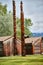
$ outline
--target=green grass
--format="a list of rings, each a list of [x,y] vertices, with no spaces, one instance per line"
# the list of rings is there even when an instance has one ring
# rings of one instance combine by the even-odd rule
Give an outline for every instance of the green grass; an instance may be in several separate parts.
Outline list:
[[[0,57],[0,65],[43,65],[43,55],[29,55],[24,57],[20,56],[16,56],[4,57]]]

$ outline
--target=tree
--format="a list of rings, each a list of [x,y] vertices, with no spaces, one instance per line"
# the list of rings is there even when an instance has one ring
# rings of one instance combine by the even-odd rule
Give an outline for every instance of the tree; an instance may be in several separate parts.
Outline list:
[[[30,30],[29,29],[31,25],[32,27],[31,19],[26,19],[25,17],[24,23],[25,35],[30,36],[32,34]],[[21,27],[20,24],[21,26],[20,20],[21,19],[17,18],[17,35],[20,39],[21,33]]]
[[[0,36],[5,36],[14,34],[13,33],[13,25],[12,18],[12,14],[9,12],[7,15],[7,5],[6,4],[4,5],[3,6],[1,2],[0,5]]]
[[[13,16],[11,12],[11,10],[8,14],[7,11],[7,5],[2,5],[0,2],[0,36],[2,36],[13,35]],[[29,29],[32,24],[31,21],[31,19],[29,19],[25,18],[24,23],[25,35],[30,35],[31,33],[31,31]],[[17,26],[16,31],[17,29],[17,37],[19,37],[20,39],[21,33],[21,28],[20,24],[21,26],[20,19],[18,18],[16,19],[17,23],[16,21],[17,25],[15,26]]]
[[[3,16],[0,16],[0,36],[5,36],[14,34],[13,33],[13,25],[12,18],[11,14],[7,14]]]
[[[31,20],[31,19],[28,18],[28,19],[25,18],[24,24],[25,28],[24,26],[25,30],[25,35],[31,35],[32,34],[30,30],[29,31],[30,26],[34,25],[33,24]]]
[[[1,2],[0,5],[0,14],[3,15],[7,13],[7,5],[6,4],[4,5],[3,6]]]

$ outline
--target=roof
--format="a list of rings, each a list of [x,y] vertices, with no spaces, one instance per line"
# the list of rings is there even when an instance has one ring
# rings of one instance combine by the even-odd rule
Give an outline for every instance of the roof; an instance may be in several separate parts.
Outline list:
[[[25,38],[25,43],[34,43],[40,40],[42,38],[40,37],[31,37],[29,38]]]
[[[4,41],[9,39],[13,36],[2,36],[4,37],[0,37],[0,41]]]
[[[30,43],[34,43],[40,41],[41,37],[31,37],[29,38],[25,38],[25,44]],[[13,36],[3,36],[5,37],[0,37],[0,41],[5,41],[11,39],[9,38],[13,38]],[[21,42],[21,40],[17,38],[17,40],[20,44]]]

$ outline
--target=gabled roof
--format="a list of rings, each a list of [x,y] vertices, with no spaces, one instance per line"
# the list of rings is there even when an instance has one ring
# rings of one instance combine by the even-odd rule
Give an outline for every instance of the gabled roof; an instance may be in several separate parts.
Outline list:
[[[39,40],[43,37],[32,37],[28,38],[25,38],[25,44],[29,43],[33,43],[33,44],[39,41],[41,41]],[[0,37],[0,41],[6,41],[14,37],[12,36],[3,36],[5,37]],[[21,44],[21,40],[17,38],[17,42]]]
[[[9,39],[13,36],[2,36],[4,37],[0,37],[0,41],[4,41]]]
[[[25,38],[25,43],[34,43],[40,40],[42,38],[40,37],[31,37],[29,38]]]

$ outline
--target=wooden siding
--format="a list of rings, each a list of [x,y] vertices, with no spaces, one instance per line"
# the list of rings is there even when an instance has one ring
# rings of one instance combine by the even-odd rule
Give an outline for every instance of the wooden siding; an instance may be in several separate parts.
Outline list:
[[[43,53],[43,39],[41,37],[40,38],[38,37],[37,39],[35,36],[34,38],[27,38],[25,39],[25,44],[31,44],[30,42],[31,42],[32,39],[34,40],[32,41],[32,49],[31,50],[33,51],[31,53],[33,52],[33,54],[40,54],[41,53],[41,54]],[[8,39],[6,38],[6,40],[5,41],[3,41],[3,45],[2,46],[3,47],[3,51],[4,51],[3,55],[5,55],[5,56],[10,56],[13,55],[14,52],[14,48],[13,48],[13,37],[8,38]],[[18,39],[16,39],[17,40],[17,43],[16,44],[17,55],[21,55],[22,51],[21,51],[22,47],[21,47],[21,40]],[[41,43],[41,46],[40,46],[40,43]],[[27,42],[29,42],[27,43]],[[1,38],[2,39],[2,38]],[[36,38],[36,39],[35,38]],[[2,41],[2,40],[1,41]]]
[[[0,56],[4,56],[4,50],[3,41],[0,41]]]

